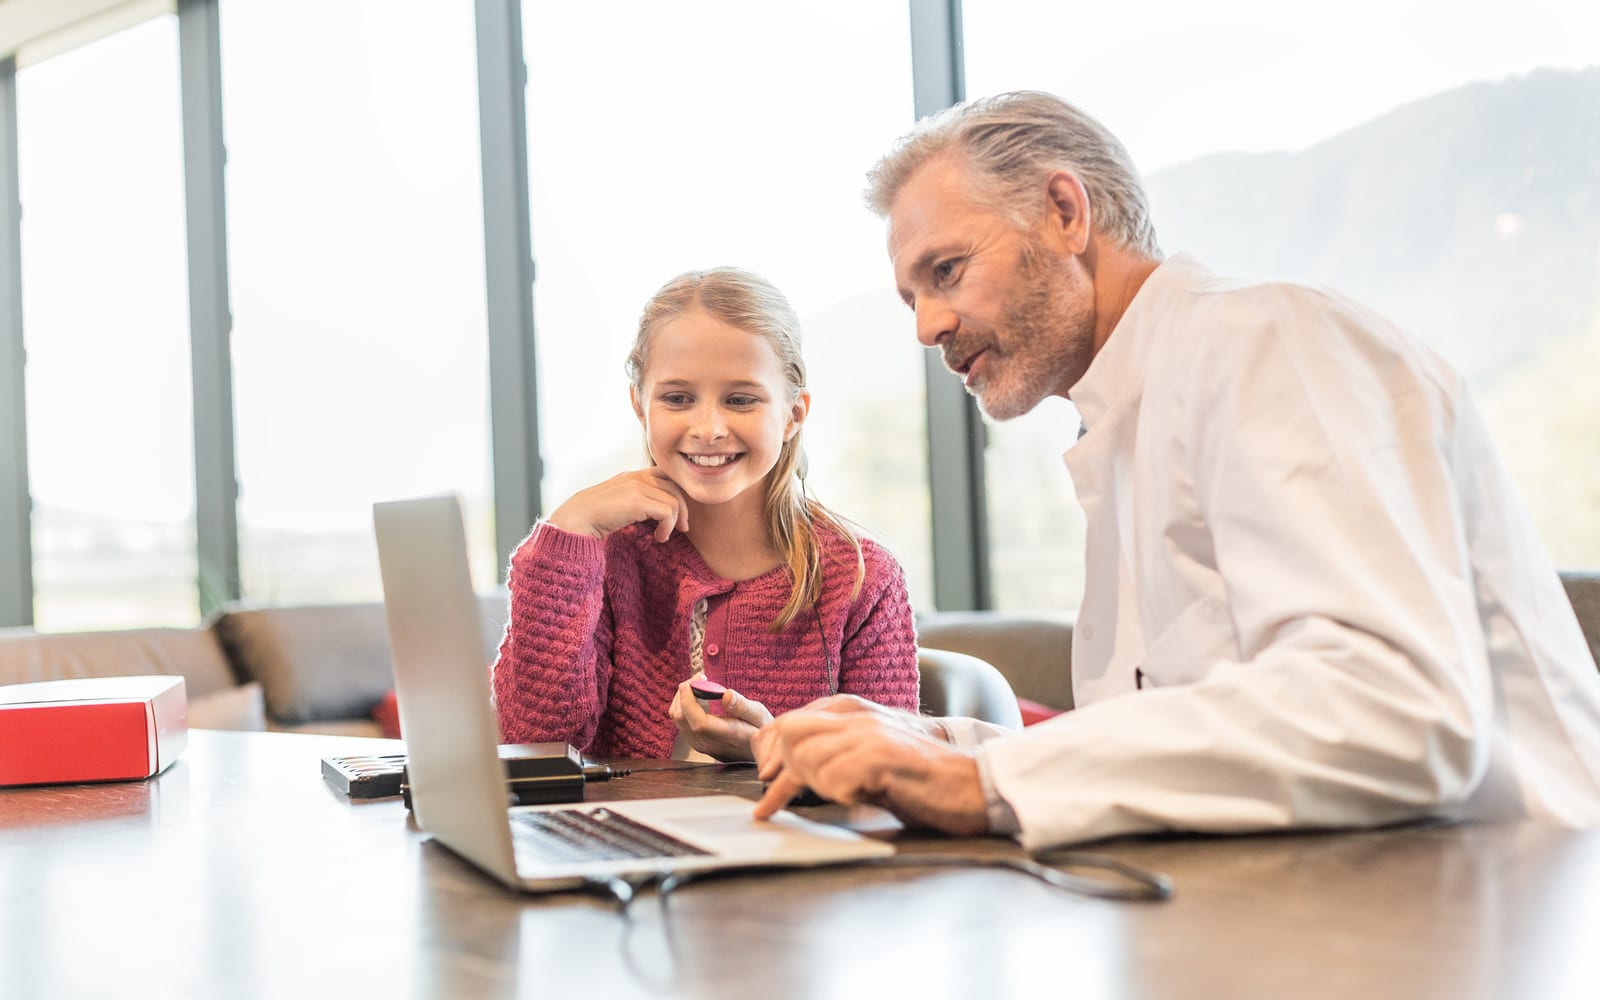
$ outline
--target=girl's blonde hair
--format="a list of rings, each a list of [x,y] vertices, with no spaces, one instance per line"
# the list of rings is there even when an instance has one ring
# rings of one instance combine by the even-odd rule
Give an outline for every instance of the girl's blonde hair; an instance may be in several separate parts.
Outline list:
[[[643,308],[636,339],[624,365],[631,385],[641,399],[651,337],[664,324],[698,307],[717,320],[765,339],[779,360],[785,383],[785,404],[791,406],[806,387],[806,371],[801,352],[799,319],[792,306],[777,288],[756,273],[731,266],[684,273],[665,284]],[[774,633],[784,629],[806,605],[816,606],[822,587],[821,549],[815,536],[818,530],[830,530],[850,543],[856,555],[856,571],[852,596],[859,592],[865,575],[860,539],[848,523],[805,493],[806,459],[799,430],[784,443],[776,463],[766,479],[764,510],[771,539],[789,567],[793,587],[788,600],[770,627]]]

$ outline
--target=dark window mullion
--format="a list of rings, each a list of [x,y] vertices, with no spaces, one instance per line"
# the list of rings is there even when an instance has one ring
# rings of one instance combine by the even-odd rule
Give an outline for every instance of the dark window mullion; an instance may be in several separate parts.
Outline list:
[[[178,12],[184,155],[195,462],[199,600],[202,615],[241,595],[230,341],[232,324],[228,279],[224,177],[226,152],[223,138],[218,0],[180,0]]]
[[[31,625],[33,621],[31,506],[28,470],[25,389],[25,358],[21,288],[20,226],[21,214],[18,167],[16,71],[14,59],[0,60],[0,401],[0,469],[0,625]]]
[[[984,426],[974,402],[944,368],[935,352],[927,353],[926,390],[935,603],[942,610],[986,609],[992,606],[988,556],[983,453],[985,444]],[[950,106],[965,99],[960,0],[910,0],[915,110],[917,119]]]
[[[525,104],[526,70],[523,59],[520,0],[477,0],[476,9],[488,332],[489,384],[496,547],[499,566],[504,573],[511,552],[539,515],[542,466],[540,459],[532,289],[535,274],[532,256]]]

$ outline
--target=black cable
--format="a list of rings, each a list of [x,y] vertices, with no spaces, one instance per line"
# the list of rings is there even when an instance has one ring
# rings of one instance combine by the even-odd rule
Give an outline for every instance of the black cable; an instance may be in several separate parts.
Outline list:
[[[1060,851],[1031,856],[911,853],[879,858],[855,859],[804,866],[771,865],[690,871],[668,874],[654,884],[659,901],[664,907],[671,892],[691,883],[755,875],[833,868],[983,868],[1008,870],[1032,877],[1055,888],[1083,896],[1117,902],[1158,902],[1170,900],[1176,891],[1171,878],[1163,873],[1146,870],[1105,855],[1078,851]],[[1073,873],[1070,869],[1094,869],[1111,874],[1112,878],[1095,878]]]
[[[830,696],[838,693],[838,681],[835,677],[838,672],[834,667],[827,640],[818,600],[814,597],[813,602],[814,616],[816,620],[823,657],[825,684]]]
[[[723,767],[747,768],[756,766],[754,761],[714,761],[705,761],[685,762],[657,767],[637,767],[630,769],[627,773],[637,774],[672,771],[684,771]]]
[[[975,856],[956,854],[906,854],[883,858],[859,859],[808,866],[770,865],[624,877],[597,877],[586,880],[586,889],[610,897],[621,920],[623,964],[639,979],[665,989],[676,982],[682,954],[668,900],[676,889],[697,882],[765,874],[792,873],[811,868],[879,867],[884,868],[982,868],[1011,870],[1039,880],[1052,887],[1083,896],[1116,902],[1157,902],[1171,900],[1175,890],[1171,879],[1163,873],[1148,871],[1107,856],[1079,851],[1060,851],[1025,857],[997,855]],[[671,962],[640,963],[630,946],[638,926],[630,909],[640,890],[654,887],[661,915],[660,926]],[[1117,881],[1084,877],[1063,869],[1092,868],[1111,873]]]
[[[637,932],[642,928],[628,907],[639,891],[661,882],[658,874],[640,876],[591,877],[584,880],[584,890],[609,898],[619,918],[619,946],[623,965],[637,981],[652,986],[654,993],[674,994],[680,975],[679,966],[680,949],[671,922],[664,922],[661,928],[665,938],[669,961],[663,962],[657,956],[642,957],[636,952]]]
[[[633,880],[620,876],[595,876],[584,879],[584,890],[609,897],[616,905],[617,911],[625,918],[629,917],[628,909],[639,889],[648,887],[651,880],[646,879]]]

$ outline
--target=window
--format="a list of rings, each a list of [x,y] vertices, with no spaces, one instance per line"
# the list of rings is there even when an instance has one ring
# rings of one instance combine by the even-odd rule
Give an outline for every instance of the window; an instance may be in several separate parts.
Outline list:
[[[377,599],[381,593],[369,508],[374,501],[454,491],[464,500],[475,583],[488,589],[497,577],[490,498],[486,340],[473,11],[466,4],[228,0],[221,7],[227,175],[242,585],[246,599],[270,603]]]
[[[546,3],[524,5],[532,233],[539,278],[534,294],[546,514],[578,490],[643,463],[642,435],[629,405],[623,365],[644,303],[660,285],[684,270],[734,263],[761,273],[787,294],[801,316],[813,403],[806,436],[814,495],[883,538],[904,563],[917,607],[932,606],[922,358],[910,316],[896,296],[881,223],[862,204],[865,173],[913,119],[908,12],[904,4],[823,4],[783,7],[723,1],[697,5]]]
[[[1145,176],[1164,251],[1188,250],[1218,272],[1324,282],[1379,310],[1441,352],[1465,375],[1496,432],[1503,456],[1558,565],[1600,566],[1600,396],[1591,389],[1600,368],[1600,95],[1600,7],[1534,0],[1512,17],[1486,5],[1364,0],[1316,15],[1259,0],[1142,5],[1137,11],[995,0],[964,6],[969,95],[1028,88],[1054,91],[1093,114],[1121,138]],[[1069,490],[1040,496],[1037,468],[1070,445],[1076,423],[1068,405],[995,428],[988,467],[996,591],[1002,607],[1050,606],[1081,577],[1082,537],[1066,538],[1062,524],[1082,524]],[[1078,40],[1065,60],[1059,48],[1062,38]]]
[[[17,76],[20,195],[25,210],[22,239],[29,468],[33,499],[35,624],[42,629],[192,624],[198,617],[189,346],[176,18],[167,15],[20,71]]]

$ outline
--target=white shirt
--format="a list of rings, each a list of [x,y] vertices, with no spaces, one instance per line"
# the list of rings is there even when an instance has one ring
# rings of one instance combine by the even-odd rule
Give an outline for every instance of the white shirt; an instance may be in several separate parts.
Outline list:
[[[1026,847],[1167,829],[1218,832],[1371,825],[1429,816],[1477,819],[1531,818],[1571,825],[1600,825],[1600,677],[1545,550],[1515,496],[1460,380],[1440,359],[1372,312],[1325,291],[1287,284],[1227,282],[1180,254],[1152,273],[1071,395],[1088,430],[1065,457],[1087,519],[1086,588],[1073,637],[1074,712],[1000,738],[981,724],[949,726],[957,743],[974,744],[985,779],[1014,811]]]

